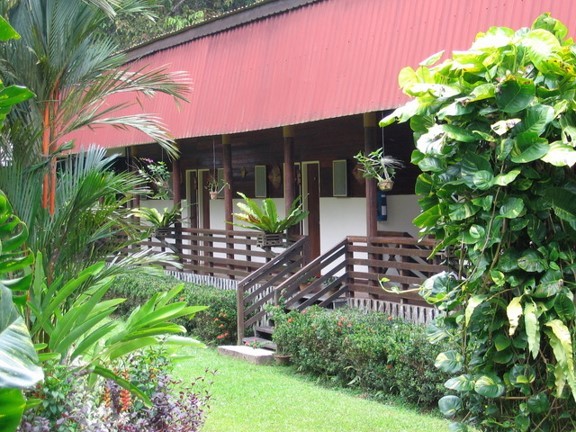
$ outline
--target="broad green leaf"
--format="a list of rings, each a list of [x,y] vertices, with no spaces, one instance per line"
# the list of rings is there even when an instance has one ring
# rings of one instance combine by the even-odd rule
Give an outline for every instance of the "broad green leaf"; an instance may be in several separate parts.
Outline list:
[[[123,378],[119,376],[109,369],[96,365],[93,370],[93,373],[113,381],[121,387],[129,391],[141,399],[145,406],[150,407],[153,405],[150,399],[145,393],[128,381]]]
[[[4,286],[0,286],[0,388],[26,388],[34,385],[43,379],[43,370],[37,365],[38,359],[30,335],[23,319],[17,311],[12,301],[12,296],[10,290]]]
[[[544,199],[549,202],[555,214],[561,219],[571,223],[576,223],[576,194],[564,188],[547,188]]]
[[[546,63],[550,61],[551,55],[560,49],[560,44],[557,38],[551,33],[542,29],[533,29],[521,39],[521,44],[526,47],[530,58],[536,67],[543,72],[547,72],[549,68]]]
[[[418,82],[419,79],[414,69],[408,66],[401,69],[398,76],[398,81],[399,87],[403,89]]]
[[[530,301],[525,304],[524,309],[524,320],[525,324],[529,350],[535,360],[540,348],[540,329],[536,305]]]
[[[542,272],[546,269],[545,266],[545,261],[540,255],[537,251],[531,250],[526,250],[518,260],[518,266],[522,269],[528,272]]]
[[[474,390],[474,381],[471,376],[467,374],[464,374],[459,376],[451,378],[445,382],[444,386],[449,389],[454,390],[461,392],[466,392]]]
[[[416,143],[416,148],[422,153],[426,155],[442,155],[446,141],[446,134],[442,125],[436,125],[432,127],[427,132],[419,137]]]
[[[487,398],[495,398],[499,397],[504,394],[505,388],[500,378],[494,375],[485,375],[480,377],[475,381],[475,385],[474,390],[479,394]]]
[[[514,143],[510,156],[511,160],[516,163],[528,163],[543,158],[548,152],[550,148],[546,139],[538,137],[537,135],[529,132],[527,132],[517,136]]]
[[[573,320],[576,316],[574,302],[567,295],[563,294],[559,294],[555,296],[554,305],[554,309],[560,319],[565,322],[569,322]]]
[[[496,48],[504,47],[512,43],[514,32],[512,29],[503,27],[492,27],[484,33],[478,33],[476,39],[472,45],[471,49],[474,50],[486,50],[484,49],[492,50]]]
[[[527,108],[533,100],[535,95],[535,85],[531,80],[518,77],[510,76],[498,86],[495,96],[496,102],[500,109],[504,112],[510,114],[515,114]]]
[[[473,313],[477,306],[478,306],[487,299],[487,295],[473,295],[468,301],[465,312],[465,322],[466,326],[468,326]]]
[[[436,367],[444,372],[452,374],[456,373],[462,370],[463,364],[463,358],[461,354],[454,350],[450,350],[439,354],[435,361],[435,367]]]
[[[513,219],[519,216],[523,212],[525,208],[522,198],[510,197],[506,199],[501,207],[499,212],[502,217],[509,219]]]
[[[528,409],[531,413],[540,414],[544,413],[548,411],[550,407],[550,403],[548,397],[545,393],[539,393],[532,396],[528,399],[527,404]]]
[[[494,183],[499,186],[506,186],[513,182],[521,172],[521,170],[515,169],[505,174],[501,174],[497,175],[494,179]]]
[[[21,418],[26,406],[26,401],[21,390],[9,388],[0,388],[0,430],[3,432],[15,432],[20,424]]]
[[[470,94],[462,99],[462,101],[467,103],[486,99],[494,97],[496,89],[495,85],[491,83],[484,83],[475,87]]]
[[[431,227],[435,226],[437,222],[441,215],[440,211],[440,207],[437,205],[428,209],[423,212],[412,221],[418,227],[422,228],[427,227]]]
[[[554,108],[547,105],[535,105],[527,108],[525,116],[521,122],[515,127],[514,131],[518,134],[527,132],[535,134],[539,136],[544,132],[547,126],[554,118]]]
[[[491,279],[492,279],[496,286],[502,286],[505,284],[506,280],[504,273],[500,271],[495,270],[491,270],[490,275]]]
[[[560,167],[564,166],[573,167],[576,162],[576,151],[572,146],[566,145],[559,141],[550,144],[549,149],[545,156],[541,158],[543,161],[555,166]]]
[[[525,432],[529,430],[530,426],[530,417],[524,414],[519,414],[514,418],[514,422],[516,427],[519,432]]]
[[[25,87],[13,85],[4,88],[0,90],[0,107],[2,108],[9,107],[27,100],[35,96],[34,93]]]
[[[438,403],[438,407],[442,414],[447,417],[453,417],[456,413],[462,409],[462,403],[461,399],[457,396],[453,395],[446,395],[441,398]]]
[[[384,127],[389,125],[395,122],[401,123],[405,122],[409,120],[419,112],[421,108],[419,103],[417,99],[414,99],[393,111],[392,113],[382,119],[379,123],[379,127]]]
[[[476,172],[472,177],[472,181],[475,186],[480,190],[486,190],[490,188],[495,184],[494,177],[491,171],[482,170]]]
[[[451,139],[461,142],[473,142],[478,141],[478,137],[472,132],[470,132],[466,129],[455,126],[448,124],[444,124],[442,127],[447,136]]]
[[[499,333],[494,339],[494,345],[497,351],[502,351],[506,349],[511,345],[511,341],[505,334],[501,333]]]
[[[523,312],[521,303],[522,297],[521,296],[517,297],[514,297],[510,302],[507,307],[506,311],[509,322],[510,327],[509,328],[509,334],[510,336],[514,335],[519,323],[519,320]]]
[[[457,221],[464,220],[473,216],[481,209],[469,203],[457,203],[449,206],[449,211],[450,211],[449,215],[452,221]]]
[[[419,63],[419,66],[430,67],[432,66],[439,61],[444,54],[445,50],[442,50],[430,56],[424,60]]]
[[[19,39],[20,37],[19,35],[1,15],[0,18],[0,40],[3,41],[7,41],[13,39]]]

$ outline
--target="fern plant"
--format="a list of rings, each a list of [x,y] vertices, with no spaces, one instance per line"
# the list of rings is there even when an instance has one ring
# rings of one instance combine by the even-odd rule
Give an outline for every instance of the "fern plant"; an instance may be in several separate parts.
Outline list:
[[[253,200],[247,197],[244,193],[237,192],[242,197],[243,201],[236,204],[243,211],[240,213],[233,213],[233,216],[242,223],[234,223],[234,225],[250,229],[254,229],[268,234],[283,233],[288,228],[298,224],[308,216],[308,211],[304,210],[301,198],[297,197],[291,204],[288,214],[285,218],[280,218],[277,211],[276,205],[272,199],[268,198],[264,199],[261,206]]]

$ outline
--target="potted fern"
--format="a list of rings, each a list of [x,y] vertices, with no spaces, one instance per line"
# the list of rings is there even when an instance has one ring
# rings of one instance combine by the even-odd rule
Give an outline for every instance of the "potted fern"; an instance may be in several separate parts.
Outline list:
[[[282,246],[285,238],[285,231],[290,227],[298,224],[307,217],[308,211],[304,210],[302,204],[300,197],[296,198],[292,203],[286,217],[282,218],[279,217],[276,206],[273,200],[269,198],[264,199],[261,206],[241,192],[237,194],[244,200],[236,205],[243,211],[239,213],[233,213],[233,217],[241,222],[234,225],[250,229],[253,229],[262,232],[257,241],[257,246],[262,247]]]
[[[133,209],[131,214],[149,223],[153,228],[156,236],[164,237],[170,232],[170,227],[180,219],[181,215],[181,210],[180,206],[176,205],[170,209],[166,208],[161,212],[155,208],[142,207]]]
[[[403,164],[401,161],[391,156],[383,155],[383,149],[380,148],[366,155],[361,152],[354,156],[354,157],[361,166],[361,170],[364,178],[372,178],[377,180],[379,189],[384,191],[388,191],[392,189],[394,184],[394,178],[397,169],[401,168]]]

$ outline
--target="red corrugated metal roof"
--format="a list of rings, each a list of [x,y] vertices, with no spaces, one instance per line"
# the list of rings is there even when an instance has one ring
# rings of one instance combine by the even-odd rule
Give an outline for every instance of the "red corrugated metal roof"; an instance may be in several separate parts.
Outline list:
[[[477,33],[493,26],[508,26],[514,28],[529,26],[540,13],[548,12],[564,22],[573,32],[576,25],[576,3],[572,0],[492,0],[474,1],[452,0],[323,0],[263,18],[156,52],[133,62],[135,69],[147,64],[169,65],[170,70],[187,72],[192,82],[189,104],[176,105],[171,98],[160,96],[144,102],[142,111],[159,115],[176,138],[207,136],[263,129],[392,108],[406,100],[399,90],[397,80],[398,71],[405,65],[416,66],[420,61],[437,51],[467,49]],[[84,144],[95,142],[108,147],[114,147],[151,142],[144,134],[109,128],[101,128],[76,135],[78,142]]]

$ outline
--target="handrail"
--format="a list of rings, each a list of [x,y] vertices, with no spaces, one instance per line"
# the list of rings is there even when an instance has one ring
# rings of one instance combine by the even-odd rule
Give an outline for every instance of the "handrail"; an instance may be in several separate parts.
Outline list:
[[[305,263],[308,245],[308,237],[302,237],[281,253],[273,258],[257,270],[248,275],[238,283],[237,294],[237,324],[238,344],[241,344],[247,328],[265,316],[263,305],[269,302],[272,298],[274,294],[273,289],[275,285],[299,270]],[[246,305],[247,301],[251,303],[249,306]]]

